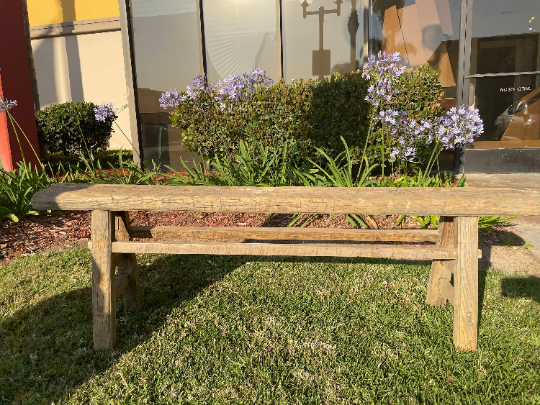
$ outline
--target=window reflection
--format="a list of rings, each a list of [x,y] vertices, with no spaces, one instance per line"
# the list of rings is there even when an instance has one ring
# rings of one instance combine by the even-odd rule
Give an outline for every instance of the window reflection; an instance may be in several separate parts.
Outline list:
[[[173,168],[181,169],[180,158],[190,163],[196,155],[188,153],[182,145],[181,131],[170,126],[169,114],[161,108],[158,101],[162,93],[172,88],[183,90],[195,75],[200,74],[199,44],[197,23],[196,0],[131,0],[131,4],[134,52],[137,77],[138,109],[140,120],[143,155],[146,162],[150,165],[161,157],[162,164],[170,164]]]
[[[203,4],[208,76],[210,80],[224,79],[232,74],[240,75],[251,71],[253,67],[264,69],[270,77],[276,81],[279,79],[276,7],[276,0],[204,0]]]
[[[474,0],[473,4],[472,27],[473,34],[471,48],[471,74],[499,73],[512,72],[527,72],[540,70],[539,46],[540,34],[540,2],[536,0],[502,1],[482,0]]]
[[[345,73],[357,70],[363,62],[364,32],[362,15],[363,9],[363,1],[357,0],[334,1],[330,0],[306,0],[306,11],[310,13],[318,13],[304,16],[302,4],[304,0],[282,0],[282,19],[284,67],[283,77],[289,83],[296,78],[316,78],[326,77],[335,72]],[[318,18],[322,6],[325,12],[322,23]],[[340,2],[340,15],[333,11],[337,9],[337,2]]]
[[[388,53],[400,52],[403,64],[410,67],[417,67],[428,63],[432,69],[441,69],[441,83],[446,89],[446,97],[455,97],[456,93],[457,66],[459,47],[460,0],[373,0],[372,5],[370,23],[370,39],[372,52],[376,54],[380,49]]]
[[[495,148],[530,147],[540,147],[540,76],[533,76],[485,77],[473,80],[475,87],[475,101],[485,125],[485,131],[476,144],[474,149]]]

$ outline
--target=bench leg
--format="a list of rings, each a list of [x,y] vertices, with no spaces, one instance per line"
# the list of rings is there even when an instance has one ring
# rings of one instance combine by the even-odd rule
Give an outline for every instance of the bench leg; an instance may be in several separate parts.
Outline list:
[[[137,263],[135,254],[125,254],[118,266],[118,272],[119,276],[125,274],[129,275],[129,283],[122,294],[125,308],[129,310],[141,309],[143,304],[142,295],[142,291],[139,280]]]
[[[141,287],[138,272],[138,268],[135,254],[123,254],[123,257],[118,266],[118,273],[120,277],[126,273],[129,277],[130,282],[123,292],[124,307],[129,310],[141,309],[143,304]],[[115,240],[120,241],[128,241],[132,239],[129,234],[129,216],[127,212],[115,212]]]
[[[116,342],[116,314],[114,290],[113,286],[114,282],[114,269],[111,240],[113,236],[112,217],[111,211],[100,211],[96,210],[92,212],[91,238],[92,242],[92,296],[93,318],[93,338],[95,350],[103,350],[114,349]]]
[[[458,256],[456,268],[454,275],[454,291],[455,295],[454,312],[454,344],[456,348],[465,350],[476,351],[477,347],[478,321],[478,217],[457,217],[457,243]]]
[[[426,303],[432,306],[442,306],[446,305],[447,300],[452,300],[453,297],[450,297],[440,288],[439,283],[450,283],[452,274],[455,272],[456,260],[434,260],[432,264],[427,290]],[[453,217],[441,217],[439,223],[439,232],[440,238],[437,247],[445,247],[452,248],[457,246],[457,228]]]

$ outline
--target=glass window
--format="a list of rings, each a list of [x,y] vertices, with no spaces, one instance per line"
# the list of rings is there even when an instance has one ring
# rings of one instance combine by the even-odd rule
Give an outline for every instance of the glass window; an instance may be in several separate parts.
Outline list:
[[[284,67],[284,77],[288,83],[297,78],[322,78],[336,72],[344,73],[357,70],[363,62],[364,35],[363,20],[363,12],[364,2],[360,0],[282,0],[282,19]]]
[[[521,76],[486,77],[471,79],[475,94],[474,101],[484,122],[484,133],[475,144],[475,149],[496,148],[507,148],[540,147],[540,75],[523,75]]]
[[[199,34],[197,23],[196,0],[131,0],[132,24],[135,62],[137,75],[137,91],[143,154],[145,160],[150,166],[152,160],[157,161],[161,157],[162,164],[168,164],[175,168],[181,169],[180,158],[190,162],[196,155],[188,153],[182,146],[181,131],[171,127],[168,113],[160,107],[159,99],[162,93],[172,88],[183,90],[200,71]]]
[[[417,67],[428,63],[434,69],[441,69],[441,83],[446,89],[446,97],[456,97],[456,88],[459,42],[460,0],[372,0],[370,23],[370,41],[372,54],[376,54],[380,49],[387,53],[400,52],[403,64],[410,67]]]
[[[471,74],[499,73],[512,72],[527,72],[540,70],[540,55],[539,51],[540,27],[540,2],[535,0],[500,1],[485,0],[473,0],[471,59]]]
[[[275,81],[279,80],[278,59],[277,13],[276,0],[203,0],[204,26],[206,47],[208,78],[213,81],[226,78],[232,74],[239,75],[249,72],[255,67],[263,69]]]

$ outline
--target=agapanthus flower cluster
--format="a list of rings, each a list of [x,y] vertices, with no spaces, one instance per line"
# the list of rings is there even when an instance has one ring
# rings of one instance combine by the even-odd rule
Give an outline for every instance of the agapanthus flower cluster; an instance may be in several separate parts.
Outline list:
[[[370,103],[376,107],[385,102],[390,101],[393,95],[397,93],[393,86],[398,77],[405,71],[405,67],[398,64],[401,59],[399,52],[387,55],[384,51],[380,51],[376,57],[372,54],[368,59],[368,63],[364,64],[362,75],[364,79],[369,80],[371,84],[368,88],[368,94],[365,99]]]
[[[403,111],[389,109],[381,112],[373,119],[381,123],[386,136],[388,136],[391,144],[390,158],[410,161],[414,161],[416,157],[416,146],[418,139],[426,139],[427,144],[434,142],[443,149],[453,149],[457,146],[474,143],[474,138],[483,133],[483,123],[478,110],[472,107],[466,109],[463,105],[457,109],[452,107],[444,116],[436,118],[432,121],[426,120],[415,120],[409,117],[407,113]]]
[[[248,88],[248,83],[245,82],[241,76],[230,75],[229,77],[223,80],[219,80],[213,83],[214,90],[216,94],[214,99],[221,102],[226,99],[233,101],[237,101],[243,98],[248,98],[250,94],[246,91]],[[224,103],[220,103],[220,105],[225,105]]]
[[[453,149],[457,146],[474,143],[474,138],[482,134],[484,129],[482,120],[479,114],[479,110],[471,106],[468,109],[463,105],[458,108],[453,107],[443,116],[438,118],[433,130],[431,137],[428,137],[428,142],[435,139],[441,144],[444,149]]]
[[[466,108],[463,106],[450,109],[445,115],[429,120],[414,120],[404,111],[390,109],[379,111],[375,110],[374,121],[381,123],[385,143],[390,145],[390,159],[413,161],[418,157],[416,147],[419,139],[425,139],[427,144],[436,143],[436,149],[453,149],[457,146],[474,143],[474,138],[483,133],[483,123],[478,110],[472,107]],[[397,93],[395,89],[396,80],[406,69],[398,64],[401,59],[398,52],[389,55],[380,51],[377,56],[370,56],[367,63],[363,69],[362,77],[370,82],[366,99],[375,107],[380,107],[392,99],[393,95]]]
[[[375,117],[375,121],[381,122],[383,126],[387,130],[386,134],[390,137],[392,146],[391,145],[390,158],[410,161],[414,161],[417,156],[417,151],[415,146],[417,137],[418,138],[431,128],[431,124],[425,120],[418,121],[411,119],[405,111],[388,109],[384,111],[379,112],[379,115]]]
[[[201,92],[207,92],[212,90],[212,88],[206,85],[207,80],[206,77],[199,74],[192,81],[187,87],[186,93],[189,98],[193,100],[197,98]],[[180,97],[180,101],[184,101],[186,98]]]
[[[110,104],[101,103],[98,107],[94,108],[94,112],[95,114],[96,120],[103,122],[104,122],[111,117],[115,116],[118,110],[113,103],[108,103]]]
[[[271,86],[274,82],[266,73],[263,69],[253,68],[251,73],[248,74],[244,73],[243,76],[244,80],[252,86],[256,86],[267,87]]]
[[[0,96],[0,113],[1,113],[12,108],[17,106],[18,104],[16,100],[12,100],[12,101],[6,99],[2,99]]]
[[[182,98],[179,94],[176,89],[172,90],[171,88],[171,90],[164,92],[159,100],[160,104],[160,107],[166,109],[170,107],[174,108],[174,107],[178,106]],[[184,98],[185,100],[185,95]]]
[[[241,76],[232,75],[223,80],[218,80],[214,82],[208,82],[205,77],[198,74],[187,87],[185,95],[181,95],[175,90],[170,90],[162,94],[162,96],[159,101],[162,108],[176,107],[182,102],[188,99],[196,100],[202,92],[209,94],[215,101],[219,102],[220,109],[223,110],[227,107],[226,101],[236,102],[242,99],[249,99],[258,87],[269,87],[273,82],[263,69],[254,68],[250,73],[246,73]]]

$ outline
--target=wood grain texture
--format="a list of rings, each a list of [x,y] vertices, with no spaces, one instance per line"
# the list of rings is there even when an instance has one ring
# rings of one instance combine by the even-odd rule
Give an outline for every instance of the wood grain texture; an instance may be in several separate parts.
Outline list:
[[[114,288],[115,292],[115,298],[118,298],[129,284],[130,283],[130,279],[129,274],[123,274],[117,278]]]
[[[73,184],[57,184],[47,189],[34,194],[32,204],[35,209],[70,210],[161,211],[207,212],[286,213],[304,213],[339,214],[356,213],[374,215],[428,215],[451,216],[540,215],[540,197],[533,194],[511,189],[502,189],[492,190],[469,188],[356,188],[288,187],[271,188],[263,187],[161,186]]]
[[[450,282],[452,274],[455,271],[456,261],[446,261],[434,260],[432,264],[427,290],[426,301],[427,304],[433,306],[442,306],[446,305],[447,298],[444,292],[439,287],[439,281],[444,280]],[[439,228],[440,240],[436,243],[436,247],[455,248],[457,245],[457,228],[455,225],[455,219],[452,217],[441,217],[439,223]]]
[[[169,242],[167,243],[174,244],[172,243],[183,244],[193,244],[193,242]],[[478,248],[477,254],[478,252],[478,259],[482,259],[482,250]],[[88,250],[92,250],[92,241],[88,242]],[[119,257],[123,254],[119,253],[114,253],[113,255],[113,259],[114,261],[114,257],[118,255]],[[424,249],[424,247],[411,247],[411,249]],[[389,245],[391,246],[385,245],[388,247],[395,246],[400,247],[400,245]],[[249,243],[244,243],[248,245],[256,244],[251,242]],[[371,245],[374,246],[386,246],[384,245]],[[443,260],[451,260],[449,259],[440,259]],[[332,243],[330,246],[335,246]],[[339,246],[338,244],[334,244],[337,246]],[[353,246],[357,246],[359,245],[355,245]],[[367,245],[362,245],[365,246]],[[200,253],[203,254],[205,253]]]
[[[116,342],[116,316],[115,297],[113,289],[114,273],[114,269],[112,261],[112,253],[111,249],[113,232],[112,215],[111,211],[99,211],[97,210],[92,212],[92,294],[93,319],[93,338],[95,350],[103,350],[114,349]]]
[[[457,258],[457,250],[446,248],[433,248],[405,247],[393,245],[374,245],[360,244],[356,245],[338,244],[282,244],[260,243],[221,243],[217,242],[201,243],[155,242],[113,242],[113,252],[120,253],[148,253],[171,254],[196,254],[229,255],[283,256],[357,257],[385,258],[394,259],[417,260],[431,260],[435,259],[448,260]]]
[[[458,217],[456,221],[457,229],[457,246],[458,256],[456,268],[454,275],[454,290],[455,294],[454,311],[454,344],[456,348],[465,350],[476,351],[477,347],[478,307],[478,260],[477,256],[478,238],[478,217]]]
[[[439,290],[441,291],[443,296],[445,300],[448,300],[453,306],[455,303],[455,290],[449,280],[445,279],[439,279],[438,286]]]
[[[116,268],[120,263],[123,259],[123,255],[121,254],[112,254],[112,258],[111,263],[113,269],[117,269]],[[91,240],[88,244],[88,247],[91,251],[92,249],[92,244]]]
[[[130,222],[128,213],[123,211],[117,211],[113,212],[115,220],[115,225],[114,240],[123,241],[127,241],[131,240],[131,236],[128,230],[129,226],[129,222]]]
[[[384,241],[407,242],[437,242],[440,234],[435,230],[373,230],[339,229],[266,227],[201,227],[147,226],[131,226],[129,230],[130,235],[137,238],[188,239],[236,239],[275,240],[319,240],[340,241],[344,240],[353,241]]]
[[[119,276],[128,275],[129,283],[123,291],[123,300],[125,308],[129,310],[141,309],[143,305],[142,289],[140,285],[137,262],[135,254],[132,253],[122,254],[122,259],[118,265],[118,272]],[[129,225],[129,216],[127,212],[114,212],[115,224],[115,228],[114,241],[130,241],[131,237],[128,231]]]

